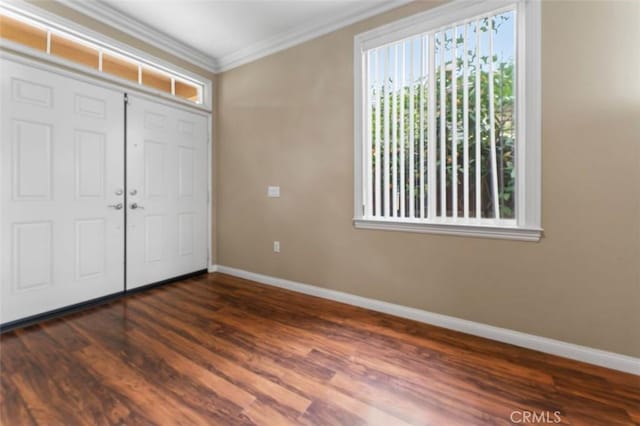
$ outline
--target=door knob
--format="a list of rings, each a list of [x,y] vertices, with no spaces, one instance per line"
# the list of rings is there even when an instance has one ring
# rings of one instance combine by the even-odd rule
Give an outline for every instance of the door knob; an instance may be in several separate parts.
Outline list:
[[[118,189],[115,191],[115,195],[119,196],[122,195],[123,195],[124,191],[122,189]]]
[[[136,203],[132,203],[131,205],[131,209],[133,210],[138,209],[144,209],[144,207],[139,205]]]
[[[132,196],[137,194],[137,190],[136,189],[132,189],[130,192],[130,196],[131,194]]]
[[[121,210],[123,208],[123,204],[121,203],[117,203],[119,204],[108,205],[108,207],[111,207],[117,210]]]

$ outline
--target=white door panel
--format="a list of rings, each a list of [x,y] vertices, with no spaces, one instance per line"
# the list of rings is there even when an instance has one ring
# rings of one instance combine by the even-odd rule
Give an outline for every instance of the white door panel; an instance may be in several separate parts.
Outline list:
[[[162,103],[149,101],[145,98],[131,96],[127,108],[127,178],[128,184],[127,207],[127,288],[134,288],[207,268],[207,194],[208,190],[207,173],[207,141],[208,121],[206,116]],[[135,202],[140,208],[131,208]]]
[[[107,206],[124,202],[124,196],[115,194],[124,188],[124,115],[123,94],[5,59],[0,59],[0,82],[2,90],[0,105],[0,187],[1,191],[0,226],[0,260],[1,300],[0,322],[5,323],[121,291],[124,287],[124,209],[118,210]]]

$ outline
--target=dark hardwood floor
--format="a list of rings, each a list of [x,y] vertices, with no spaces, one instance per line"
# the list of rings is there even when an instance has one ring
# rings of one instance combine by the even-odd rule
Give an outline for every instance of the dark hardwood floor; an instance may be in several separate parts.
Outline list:
[[[528,423],[524,419],[568,424],[609,425],[640,423],[640,377],[630,375],[329,301],[285,291],[219,274],[209,274],[139,293],[81,312],[1,335],[1,425],[146,424],[173,425],[181,424],[344,425],[375,424],[383,425],[420,424],[447,425]]]

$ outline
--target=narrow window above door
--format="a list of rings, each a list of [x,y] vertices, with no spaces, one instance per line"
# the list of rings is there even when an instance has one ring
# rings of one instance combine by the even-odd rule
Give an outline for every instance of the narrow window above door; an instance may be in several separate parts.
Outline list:
[[[395,230],[530,240],[538,240],[541,234],[540,211],[540,5],[533,1],[501,1],[453,2],[357,36],[355,40],[355,146],[356,154],[355,193],[355,226],[361,228]]]
[[[3,4],[0,8],[0,40],[19,46],[91,69],[101,74],[126,80],[134,84],[179,98],[198,105],[205,105],[206,92],[210,92],[209,83],[201,81],[174,68],[158,65],[151,60],[147,60],[127,50],[104,43],[94,37],[86,36],[81,31],[71,30],[48,20],[42,19],[34,14]]]

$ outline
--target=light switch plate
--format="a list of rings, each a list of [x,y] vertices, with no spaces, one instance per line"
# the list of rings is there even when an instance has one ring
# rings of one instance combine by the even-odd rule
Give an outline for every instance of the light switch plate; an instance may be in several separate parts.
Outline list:
[[[267,193],[268,197],[272,198],[276,198],[280,197],[280,187],[278,186],[268,186],[268,190]]]

